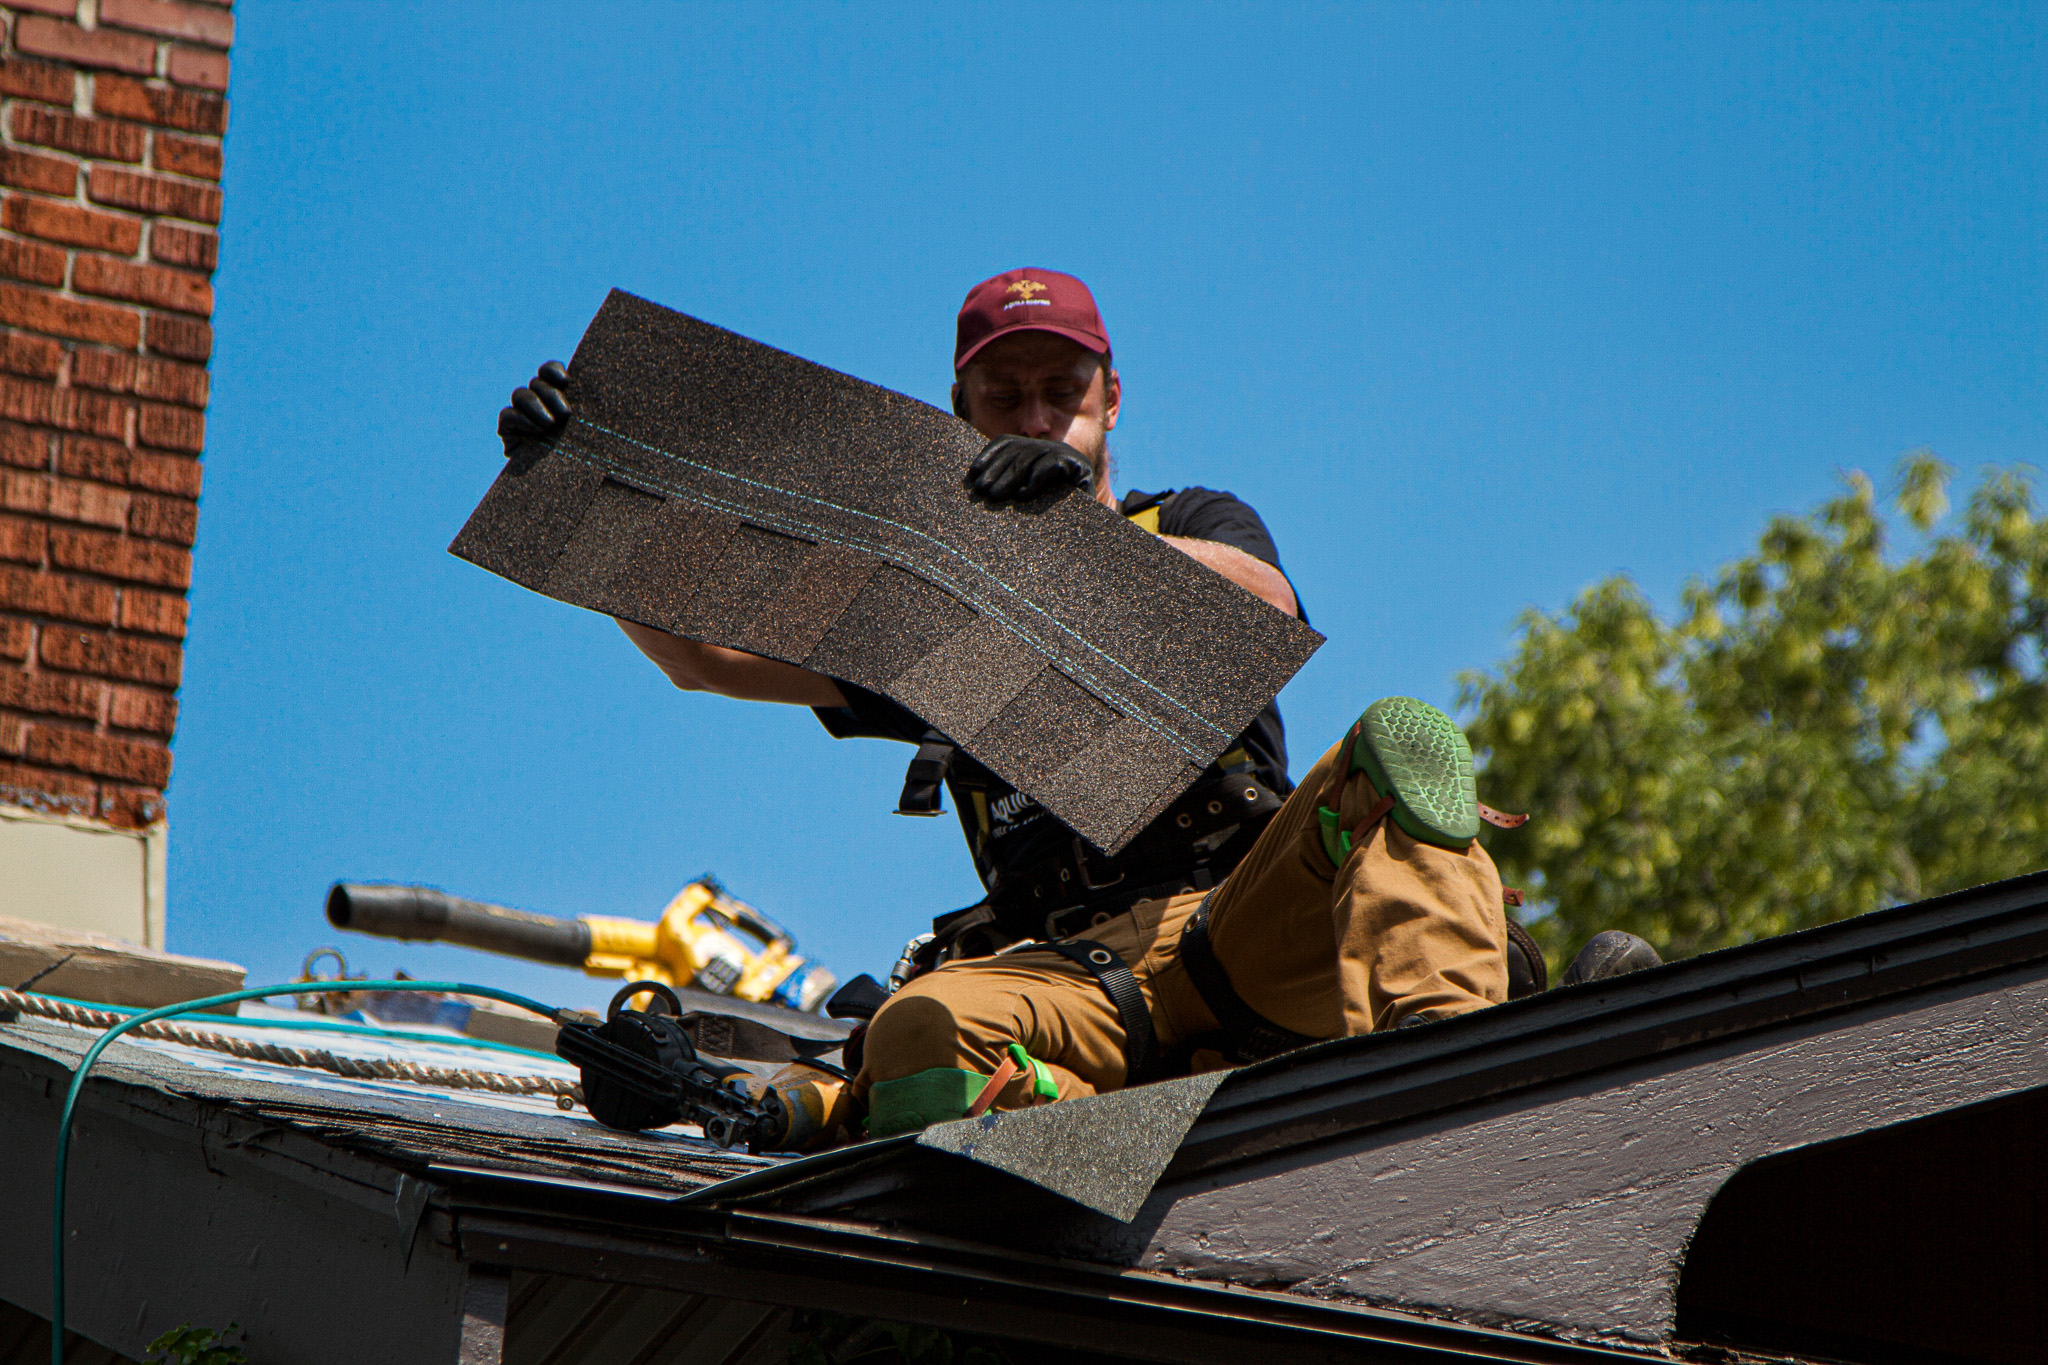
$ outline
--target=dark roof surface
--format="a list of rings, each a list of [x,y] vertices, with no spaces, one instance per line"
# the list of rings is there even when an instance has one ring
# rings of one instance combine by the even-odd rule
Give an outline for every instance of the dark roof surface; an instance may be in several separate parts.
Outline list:
[[[1801,1055],[1832,1069],[1830,1040],[1874,1038],[1868,1076],[1896,1078],[1905,1107],[1859,1091],[1830,1134],[2022,1093],[2047,1081],[2032,1035],[2048,959],[2048,874],[2039,874],[1391,1034],[1328,1043],[1260,1065],[963,1123],[802,1159],[746,1158],[679,1132],[618,1135],[536,1099],[366,1083],[194,1056],[160,1043],[110,1048],[92,1094],[167,1113],[152,1093],[199,1112],[222,1108],[402,1171],[454,1221],[457,1255],[535,1273],[607,1278],[697,1294],[755,1285],[766,1299],[1090,1346],[1134,1357],[1222,1361],[1317,1340],[1333,1359],[1614,1360],[1670,1338],[1665,1291],[1702,1204],[1738,1164],[1774,1151],[1771,1125],[1800,1143]],[[1383,1128],[1432,1151],[1503,1122],[1500,1097],[1526,1092],[1568,1105],[1621,1072],[1650,1087],[1685,1074],[1706,1085],[1708,1119],[1721,1077],[1757,1075],[1764,1055],[1781,1059],[1770,1088],[1747,1090],[1741,1150],[1684,1149],[1692,1117],[1623,1156],[1594,1128],[1587,1178],[1624,1182],[1566,1224],[1585,1246],[1486,1235],[1494,1205],[1458,1206],[1459,1180],[1525,1181],[1510,1170],[1445,1165],[1442,1210],[1475,1245],[1495,1288],[1408,1300],[1342,1287],[1388,1249],[1356,1200],[1379,1168],[1368,1135]],[[1582,1265],[1594,1306],[1579,1317],[1516,1316],[1535,1270],[1550,1278],[1639,1228],[1638,1189],[1669,1232],[1650,1269],[1665,1280],[1615,1283],[1655,1298],[1618,1352],[1594,1344],[1612,1307],[1593,1262]],[[0,1029],[10,1068],[59,1081],[91,1039],[87,1031],[26,1019]],[[2011,1022],[1965,1035],[1937,1022],[1939,1043],[1916,1043],[1913,1018]],[[1217,1260],[1203,1208],[1218,1208],[1245,1255]],[[1927,1047],[1957,1050],[1959,1075],[1896,1065]],[[1621,1103],[1615,1141],[1648,1131]],[[1671,1161],[1686,1167],[1685,1200],[1672,1204]]]
[[[1685,1050],[1868,1002],[2048,959],[2048,873],[2040,873],[1725,950],[1612,980],[1564,989],[1414,1028],[1327,1042],[1256,1065],[927,1130],[923,1137],[822,1154],[702,1191],[692,1202],[773,1201],[778,1190],[803,1190],[808,1206],[859,1211],[869,1199],[883,1199],[892,1217],[903,1212],[898,1195],[960,1180],[944,1163],[963,1157],[1114,1218],[1129,1219],[1158,1183],[1195,1180],[1292,1149],[1307,1149],[1416,1117]],[[1091,1129],[1105,1142],[1121,1129],[1174,1134],[1174,1149],[1156,1164],[1142,1158],[1157,1142],[1130,1144],[1131,1161],[1077,1160],[1082,1143],[1053,1137]],[[843,1204],[827,1191],[843,1182]],[[979,1197],[1002,1197],[1000,1182]]]
[[[97,1062],[89,1088],[126,1086],[196,1100],[304,1133],[329,1146],[420,1170],[439,1164],[485,1167],[540,1176],[605,1181],[682,1193],[770,1163],[769,1159],[728,1152],[679,1131],[627,1135],[602,1127],[582,1111],[560,1112],[550,1098],[500,1095],[486,1091],[446,1089],[400,1081],[362,1083],[293,1068],[242,1061],[171,1044],[118,1042]],[[26,1016],[0,1029],[0,1048],[45,1060],[68,1071],[77,1064],[95,1033]]]
[[[693,1296],[813,1308],[1044,1345],[1045,1353],[1020,1358],[1227,1360],[1270,1358],[1313,1342],[1321,1358],[1412,1365],[1456,1359],[1559,1363],[1635,1358],[1622,1353],[1401,1314],[1025,1255],[967,1242],[898,1234],[883,1226],[693,1207],[685,1197],[708,1181],[776,1163],[727,1154],[680,1134],[616,1135],[532,1101],[391,1086],[266,1079],[185,1061],[167,1044],[110,1047],[87,1091],[91,1149],[105,1162],[110,1139],[121,1132],[183,1157],[200,1198],[214,1199],[218,1180],[197,1145],[173,1137],[163,1122],[213,1132],[212,1114],[227,1110],[244,1121],[220,1132],[312,1172],[311,1142],[410,1173],[396,1179],[396,1224],[443,1228],[459,1261],[514,1275],[513,1340],[557,1342],[572,1360],[613,1359],[569,1350],[574,1341],[623,1329],[619,1313],[649,1318],[648,1341],[687,1323],[694,1334],[708,1306]],[[0,1092],[28,1105],[18,1119],[37,1123],[92,1036],[88,1031],[27,1018],[0,1028],[0,1069],[17,1073]],[[574,1323],[541,1322],[532,1275],[581,1304]],[[104,1260],[119,1258],[118,1226],[94,1223],[90,1250]],[[317,1179],[306,1185],[303,1236],[324,1218]],[[250,1133],[249,1120],[298,1135],[292,1147]],[[784,1320],[755,1310],[736,1329],[751,1335]],[[293,1255],[332,1259],[354,1230],[330,1248],[293,1247]],[[149,1119],[136,1125],[106,1125],[105,1115],[125,1108]],[[727,1357],[764,1360],[747,1335]],[[218,1272],[232,1278],[243,1261],[230,1257]],[[173,1304],[183,1286],[154,1286]],[[905,1139],[853,1151],[890,1151]],[[337,1173],[361,1183],[359,1165]]]

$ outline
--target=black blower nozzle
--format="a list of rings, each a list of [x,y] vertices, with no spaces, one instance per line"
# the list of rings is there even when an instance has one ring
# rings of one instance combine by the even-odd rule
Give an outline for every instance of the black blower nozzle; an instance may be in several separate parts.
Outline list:
[[[452,896],[434,889],[410,885],[335,883],[328,896],[325,909],[329,922],[337,927],[400,940],[445,942],[544,963],[581,967],[591,952],[591,927],[580,920],[562,919]]]

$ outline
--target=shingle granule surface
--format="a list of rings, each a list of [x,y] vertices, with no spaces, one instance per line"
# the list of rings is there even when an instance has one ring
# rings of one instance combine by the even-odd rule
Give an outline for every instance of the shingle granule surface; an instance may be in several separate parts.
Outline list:
[[[984,439],[951,414],[616,290],[588,328],[569,367],[576,414],[552,446],[526,446],[508,464],[450,547],[456,555],[553,598],[707,643],[746,650],[846,679],[901,702],[1104,851],[1115,853],[1220,754],[1322,642],[1322,637],[1084,495],[1071,492],[999,508],[969,498],[960,480]]]

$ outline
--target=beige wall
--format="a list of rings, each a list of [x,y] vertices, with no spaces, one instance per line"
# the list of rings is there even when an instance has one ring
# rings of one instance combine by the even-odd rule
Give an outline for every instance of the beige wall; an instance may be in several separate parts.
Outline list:
[[[162,821],[135,831],[77,819],[0,806],[0,915],[72,929],[96,931],[157,948],[163,947],[167,825]]]

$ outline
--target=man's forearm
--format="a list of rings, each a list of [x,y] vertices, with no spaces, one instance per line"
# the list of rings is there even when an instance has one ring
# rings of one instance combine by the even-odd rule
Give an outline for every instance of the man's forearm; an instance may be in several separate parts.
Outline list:
[[[627,637],[682,690],[709,692],[736,699],[821,707],[841,707],[847,703],[833,679],[792,665],[752,654],[691,641],[623,619],[615,618]]]
[[[1235,547],[1218,542],[1161,535],[1161,539],[1290,616],[1299,616],[1297,599],[1285,576],[1270,565]]]

